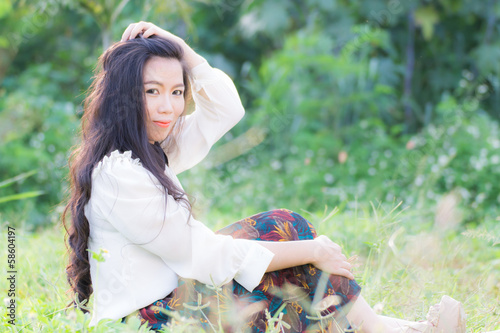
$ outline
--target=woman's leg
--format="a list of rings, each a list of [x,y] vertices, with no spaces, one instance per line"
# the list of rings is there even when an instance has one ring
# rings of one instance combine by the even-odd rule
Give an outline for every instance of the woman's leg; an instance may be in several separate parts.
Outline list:
[[[322,296],[324,302],[330,298],[334,300],[334,306],[324,307],[319,316],[327,317],[330,313],[335,312],[339,314],[346,313],[347,321],[360,332],[377,333],[416,332],[430,332],[438,325],[427,322],[414,322],[377,315],[360,294],[360,288],[355,281],[349,280],[343,277],[330,275],[328,279],[326,289],[317,292]],[[257,214],[242,220],[222,229],[218,233],[230,235],[236,238],[240,238],[270,241],[288,241],[308,239],[314,239],[317,235],[313,227],[308,221],[298,214],[285,209],[279,209]],[[270,286],[282,287],[286,283],[301,287],[300,293],[308,293],[310,301],[318,301],[316,295],[321,273],[311,265],[303,266],[265,274],[263,281],[256,289],[252,296],[254,301],[268,299],[264,301],[271,308],[277,309],[284,302],[280,298],[276,304],[276,298],[266,292]],[[304,324],[310,325],[313,321],[304,319],[304,316],[295,314],[287,316],[289,320],[294,316]],[[246,291],[240,286],[236,286],[235,294],[243,295]],[[458,323],[457,329],[445,330],[447,332],[465,332],[465,327],[461,331]],[[296,310],[303,311],[301,304],[291,302]],[[464,316],[452,314],[460,320],[464,320]],[[460,303],[454,301],[446,304],[455,306]],[[335,331],[335,325],[330,325],[329,331]],[[449,312],[439,317],[449,317]],[[343,316],[335,316],[341,322]],[[347,323],[339,323],[342,328]],[[289,312],[293,309],[285,308]]]
[[[384,316],[377,315],[375,312],[362,296],[361,294],[353,305],[347,316],[348,319],[351,324],[358,329],[358,332],[369,333],[388,333],[411,332],[429,332],[430,327],[427,322],[421,322],[421,323],[402,320]],[[411,327],[414,331],[409,330]]]
[[[466,325],[465,320],[466,316],[461,303],[447,296],[443,296],[440,303],[431,307],[427,316],[427,321],[415,322],[377,315],[367,303],[362,296],[359,296],[347,316],[350,322],[357,327],[360,327],[359,332],[376,333],[388,332],[393,333],[401,332],[410,333],[466,333]]]
[[[266,304],[271,316],[280,311],[284,314],[283,321],[291,325],[290,332],[299,331],[313,327],[333,332],[335,326],[347,327],[348,325],[345,315],[359,294],[360,288],[356,282],[340,276],[330,275],[322,276],[322,272],[312,265],[303,265],[265,274],[260,285],[250,294],[235,282],[234,294],[240,299],[250,299],[254,302],[261,301]],[[308,221],[298,214],[285,209],[279,209],[257,214],[237,222],[217,232],[239,238],[267,241],[288,241],[314,239],[317,235],[313,227]],[[253,324],[263,328],[266,324],[266,318],[263,312],[253,319]]]

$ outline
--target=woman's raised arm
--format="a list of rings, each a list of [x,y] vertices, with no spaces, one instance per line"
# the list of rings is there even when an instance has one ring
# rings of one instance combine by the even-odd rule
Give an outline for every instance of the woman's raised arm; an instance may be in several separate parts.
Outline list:
[[[245,112],[234,83],[224,72],[210,66],[206,60],[198,54],[179,37],[148,22],[131,23],[122,35],[122,41],[132,40],[138,36],[145,38],[156,36],[170,40],[180,45],[184,50],[183,60],[190,69],[190,78],[192,97],[196,108],[191,114],[182,116],[184,121],[180,132],[176,134],[174,145],[169,141],[162,142],[162,147],[168,156],[169,166],[176,175],[191,168],[205,158],[212,146],[226,133],[241,120]]]

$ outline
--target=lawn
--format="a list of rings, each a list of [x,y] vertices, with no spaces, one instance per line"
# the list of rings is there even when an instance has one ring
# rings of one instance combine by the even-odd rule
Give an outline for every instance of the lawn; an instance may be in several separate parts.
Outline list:
[[[482,332],[500,329],[500,233],[495,221],[485,221],[477,228],[454,225],[452,209],[424,213],[420,210],[403,209],[396,203],[384,205],[371,203],[363,205],[355,203],[348,208],[332,209],[313,213],[297,210],[315,225],[319,233],[327,235],[342,246],[348,256],[359,255],[355,275],[362,286],[364,296],[380,314],[413,320],[423,320],[430,305],[438,303],[442,295],[449,295],[463,303],[467,314],[467,323],[469,332]],[[62,310],[69,300],[66,291],[68,287],[64,271],[66,259],[61,227],[55,225],[35,233],[30,233],[20,228],[16,228],[16,258],[17,270],[16,291],[17,311],[16,326],[9,325],[6,319],[2,324],[2,332],[128,332],[137,331],[138,321],[132,321],[126,325],[106,320],[91,330],[87,327],[90,317],[79,312]],[[219,221],[210,225],[215,229],[240,218],[211,211],[206,217],[206,221]],[[170,331],[175,332],[200,330],[196,326],[180,319]],[[3,221],[2,248],[7,249],[7,222]],[[7,301],[8,280],[2,277],[0,285]]]

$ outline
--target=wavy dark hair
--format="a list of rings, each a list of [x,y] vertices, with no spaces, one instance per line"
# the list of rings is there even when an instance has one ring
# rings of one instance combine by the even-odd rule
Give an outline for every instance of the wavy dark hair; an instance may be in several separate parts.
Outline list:
[[[189,69],[183,59],[183,49],[178,43],[155,36],[144,38],[142,36],[131,40],[116,43],[106,50],[99,59],[93,82],[89,88],[84,104],[84,113],[82,118],[81,141],[73,150],[69,159],[70,196],[62,216],[62,222],[66,232],[65,240],[69,255],[69,262],[66,268],[67,277],[70,287],[68,292],[73,293],[73,299],[67,306],[79,307],[83,312],[88,312],[87,308],[78,306],[87,302],[93,292],[88,251],[89,224],[84,212],[84,207],[89,201],[92,187],[91,176],[95,166],[107,155],[116,150],[122,152],[131,151],[134,158],[139,158],[143,167],[150,171],[159,181],[167,193],[179,201],[183,201],[191,212],[191,206],[182,189],[178,188],[164,173],[165,163],[163,153],[149,142],[146,129],[147,116],[144,93],[143,72],[145,63],[152,57],[160,57],[180,60],[183,70],[183,77],[186,93],[184,97],[187,101],[189,92]],[[166,145],[176,144],[175,137],[182,125],[183,116],[179,117],[167,139]],[[68,227],[66,217],[70,213],[71,219]]]

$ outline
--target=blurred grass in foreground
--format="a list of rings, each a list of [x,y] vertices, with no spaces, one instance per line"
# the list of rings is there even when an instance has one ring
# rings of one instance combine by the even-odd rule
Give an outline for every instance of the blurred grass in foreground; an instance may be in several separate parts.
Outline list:
[[[403,210],[395,203],[390,208],[372,204],[362,208],[340,211],[336,208],[314,213],[297,211],[313,223],[319,234],[326,234],[343,247],[347,256],[358,255],[358,266],[355,270],[355,276],[362,286],[364,296],[380,314],[412,320],[423,320],[430,305],[438,303],[442,295],[447,294],[463,303],[468,316],[467,323],[470,332],[478,332],[500,329],[500,305],[500,227],[494,221],[482,223],[477,229],[458,230],[456,226],[443,224],[441,218],[452,211],[437,212],[435,222],[419,216],[419,211],[409,209]],[[96,327],[88,330],[89,316],[73,310],[66,313],[62,310],[69,300],[65,292],[68,288],[64,269],[66,261],[62,230],[58,226],[32,234],[16,228],[17,290],[17,326],[10,326],[4,320],[0,330],[11,332],[137,332],[138,321],[131,321],[126,325],[111,321],[103,321]],[[219,221],[210,226],[216,229],[246,216],[228,216],[221,213],[213,212],[202,221]],[[199,331],[198,327],[185,321],[176,323],[168,332]],[[0,279],[2,294],[6,298],[8,286],[6,279]],[[6,249],[6,237],[1,237],[1,248]],[[2,231],[7,229],[6,221],[2,220]],[[6,313],[5,304],[1,312]]]

